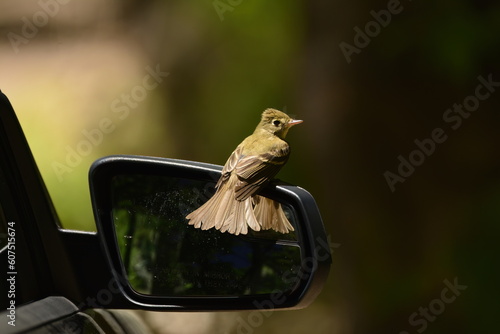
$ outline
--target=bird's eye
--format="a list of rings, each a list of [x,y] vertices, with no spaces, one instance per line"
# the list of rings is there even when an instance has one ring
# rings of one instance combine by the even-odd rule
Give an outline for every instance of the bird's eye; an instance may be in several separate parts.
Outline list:
[[[278,120],[274,120],[273,123],[275,126],[278,126],[282,123]]]

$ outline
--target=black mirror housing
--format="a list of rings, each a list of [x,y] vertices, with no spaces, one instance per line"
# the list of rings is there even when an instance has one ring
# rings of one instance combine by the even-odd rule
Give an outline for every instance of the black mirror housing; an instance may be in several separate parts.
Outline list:
[[[330,269],[331,259],[331,243],[326,234],[319,211],[313,197],[305,190],[299,187],[272,181],[260,194],[282,204],[293,223],[295,231],[289,234],[261,231],[237,236],[215,230],[200,230],[188,225],[185,215],[208,199],[211,190],[221,175],[222,167],[204,163],[162,158],[135,156],[109,156],[96,161],[91,167],[89,175],[91,198],[97,226],[97,231],[106,260],[124,298],[119,298],[120,303],[111,307],[171,311],[196,311],[266,309],[293,309],[306,307],[315,299],[322,289]]]

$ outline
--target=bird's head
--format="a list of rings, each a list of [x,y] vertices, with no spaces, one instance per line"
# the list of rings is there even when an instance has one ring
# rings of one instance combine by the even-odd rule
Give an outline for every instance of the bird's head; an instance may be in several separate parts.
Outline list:
[[[261,120],[256,130],[263,130],[275,135],[283,139],[284,139],[288,131],[292,126],[297,124],[302,123],[302,120],[295,120],[290,117],[285,113],[275,109],[267,108],[262,114]]]

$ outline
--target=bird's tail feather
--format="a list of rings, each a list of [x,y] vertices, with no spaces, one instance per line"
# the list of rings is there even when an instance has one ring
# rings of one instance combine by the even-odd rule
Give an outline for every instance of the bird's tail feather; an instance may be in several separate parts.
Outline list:
[[[280,203],[271,199],[256,195],[254,198],[255,207],[254,211],[256,218],[260,223],[262,227],[262,230],[266,230],[271,229],[285,234],[291,231],[295,231],[293,227],[287,218],[284,212]]]
[[[228,210],[229,214],[220,228],[221,232],[228,232],[235,235],[242,234],[247,234],[248,230],[248,227],[258,232],[261,229],[253,211],[252,201],[251,198],[247,198],[246,200],[240,201],[233,199],[230,204],[230,208]]]
[[[248,226],[254,230],[259,231],[260,225],[257,220],[253,211],[252,198],[241,201],[236,201],[234,191],[226,189],[224,185],[221,189],[218,189],[214,196],[199,208],[186,216],[189,220],[189,225],[194,225],[195,228],[199,228],[206,230],[214,227],[222,232],[228,232],[235,235],[242,234],[247,234],[248,230]]]

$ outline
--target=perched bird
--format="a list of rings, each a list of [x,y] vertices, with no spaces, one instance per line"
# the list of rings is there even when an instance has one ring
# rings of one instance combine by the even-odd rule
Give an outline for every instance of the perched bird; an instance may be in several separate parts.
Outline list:
[[[248,230],[247,226],[256,231],[272,229],[282,233],[287,233],[294,230],[284,213],[280,204],[270,199],[258,195],[259,191],[273,178],[287,161],[290,153],[290,147],[284,139],[288,131],[293,125],[301,123],[301,120],[294,120],[284,113],[275,109],[267,109],[262,113],[261,120],[252,135],[248,136],[232,153],[223,168],[221,176],[216,185],[216,192],[206,203],[186,216],[189,220],[189,225],[206,230],[212,228],[233,234],[247,234]]]

